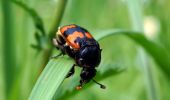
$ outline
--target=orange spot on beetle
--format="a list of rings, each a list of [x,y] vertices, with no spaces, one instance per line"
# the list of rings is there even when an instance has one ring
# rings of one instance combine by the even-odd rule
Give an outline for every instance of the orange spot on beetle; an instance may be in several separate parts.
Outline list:
[[[87,38],[92,38],[92,35],[90,33],[86,32],[85,35]]]
[[[67,36],[66,40],[69,44],[69,45],[75,49],[79,49],[80,47],[77,43],[73,42],[77,39],[77,37],[83,38],[84,37],[83,33],[75,31],[73,34],[68,35],[68,38]]]
[[[60,29],[61,33],[63,33],[67,30],[69,29],[67,28],[75,28],[77,26],[73,24],[71,25],[65,26]]]

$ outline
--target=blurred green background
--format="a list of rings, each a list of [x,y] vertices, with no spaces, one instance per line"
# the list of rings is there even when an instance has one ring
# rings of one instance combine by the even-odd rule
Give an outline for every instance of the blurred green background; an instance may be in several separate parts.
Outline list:
[[[71,24],[77,24],[89,30],[93,34],[97,33],[104,34],[105,30],[125,29],[140,32],[149,39],[167,50],[169,55],[170,47],[170,20],[169,22],[170,15],[169,8],[170,0],[17,0],[36,11],[43,22],[46,36],[53,34],[58,27],[59,26]],[[135,42],[123,35],[113,36],[107,37],[99,42],[103,50],[102,55],[103,59],[98,69],[99,71],[97,79],[101,78],[100,83],[104,84],[108,87],[104,91],[94,84],[93,84],[88,88],[81,91],[71,91],[79,81],[79,75],[80,69],[76,69],[76,75],[64,81],[53,97],[54,100],[128,100],[170,100],[169,89],[170,91],[170,78],[165,75],[165,73],[153,58],[147,53]],[[30,12],[25,11],[22,7],[9,0],[0,0],[0,48],[0,100],[27,100],[34,85],[37,79],[52,54],[52,50],[54,50],[53,54],[56,54],[57,50],[53,47],[50,38],[41,35],[40,42],[37,42],[39,38],[35,38],[35,32],[39,32],[35,26],[35,20],[30,16]],[[114,69],[119,72],[114,72],[110,75],[102,74],[111,69]],[[30,45],[37,45],[41,48],[35,49]],[[162,61],[166,60],[170,62],[170,59],[167,59],[161,56]],[[63,4],[59,2],[63,2],[67,5]],[[168,64],[166,68],[170,68]]]

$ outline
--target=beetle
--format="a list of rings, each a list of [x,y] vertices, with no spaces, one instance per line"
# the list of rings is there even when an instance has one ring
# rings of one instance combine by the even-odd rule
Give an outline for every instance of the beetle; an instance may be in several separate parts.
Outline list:
[[[100,49],[100,45],[99,44],[87,30],[75,24],[70,24],[72,25],[66,25],[60,28],[61,27],[59,27],[57,32],[55,38],[53,38],[53,45],[62,52],[56,56],[55,56],[51,58],[56,58],[62,55],[64,55],[66,54],[75,60],[75,64],[74,64],[69,72],[66,77],[67,78],[74,74],[74,67],[77,66],[81,67],[82,68],[80,76],[81,77],[80,82],[80,83],[76,88],[77,90],[81,89],[83,85],[91,81],[92,80],[96,83],[100,85],[100,87],[104,89],[105,87],[105,86],[95,81],[93,78],[96,74],[96,72],[97,72],[95,68],[100,64],[101,60],[101,53],[102,49]]]

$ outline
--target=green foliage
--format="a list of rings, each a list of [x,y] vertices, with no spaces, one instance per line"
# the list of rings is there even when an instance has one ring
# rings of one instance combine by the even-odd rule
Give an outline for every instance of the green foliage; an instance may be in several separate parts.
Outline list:
[[[33,96],[30,96],[34,98],[33,99],[37,99],[36,97],[40,96],[39,99],[42,99],[40,98],[45,98],[49,99],[53,97],[55,92],[55,90],[52,91],[52,89],[58,89],[56,87],[60,86],[61,82],[65,79],[65,77],[68,72],[70,68],[71,63],[67,62],[63,59],[61,60],[63,61],[57,61],[61,64],[56,64],[55,65],[56,61],[50,62],[49,63],[45,68],[47,68],[42,75],[39,80],[41,80],[42,81],[38,81],[32,93],[32,95],[33,95],[34,93],[35,97]],[[170,59],[170,55],[168,53],[165,48],[163,48],[152,42],[147,39],[146,38],[146,37],[139,33],[135,32],[119,30],[108,30],[110,31],[103,32],[100,34],[95,35],[96,39],[99,41],[106,38],[111,36],[112,35],[125,35],[129,37],[129,38],[133,40],[140,45],[153,57],[160,67],[165,73],[168,79],[169,74],[169,70],[170,62],[169,63],[168,59]],[[102,75],[99,76],[104,76],[104,78],[105,78],[111,75],[114,75],[114,70],[111,70],[111,69],[107,71]],[[66,93],[68,99],[68,94],[72,95],[78,92],[70,92]],[[61,69],[64,67],[62,67],[63,65],[67,67],[67,69]],[[162,57],[163,57],[167,60],[159,59]],[[55,69],[51,70],[48,70],[49,68],[51,69],[51,67]],[[46,83],[46,84],[41,86],[42,83]],[[39,94],[43,94],[40,92],[46,92],[42,95]],[[50,75],[47,73],[51,73],[50,76],[47,76],[48,75]],[[53,84],[56,83],[55,85],[51,85],[49,84]],[[49,79],[49,80],[45,79],[48,77]],[[53,79],[49,78],[51,77],[53,77]],[[47,89],[47,88],[51,88],[51,89]],[[108,64],[106,63],[105,63],[106,65]],[[101,79],[103,78],[101,77],[100,77]],[[107,58],[102,58],[105,59]],[[56,73],[53,72],[55,71]],[[108,67],[107,65],[106,67]],[[52,80],[56,80],[54,81]],[[61,77],[62,76],[64,77]],[[59,79],[61,80],[58,80]],[[44,88],[46,89],[43,89]],[[37,92],[34,92],[35,91]],[[51,96],[48,96],[49,95]]]
[[[65,77],[70,69],[71,69],[71,68],[70,64],[71,65],[74,63],[72,62],[67,58],[62,56],[57,59],[51,59],[45,68],[38,80],[33,90],[32,91],[32,92],[29,99],[32,100],[50,99],[52,99],[53,95],[54,97],[55,92],[59,87],[61,83],[62,83],[65,78]]]
[[[12,0],[14,3],[21,7],[23,8],[21,9],[24,9],[32,18],[35,26],[37,30],[39,30],[41,33],[42,34],[44,35],[45,34],[45,30],[43,24],[43,22],[41,18],[38,14],[34,9],[30,8],[25,4],[19,1],[13,0]]]
[[[97,40],[99,40],[105,37],[107,37],[111,35],[125,35],[129,37],[129,38],[133,40],[140,45],[152,56],[155,61],[160,67],[161,70],[162,68],[162,70],[166,75],[168,79],[169,77],[167,76],[170,76],[170,63],[169,58],[170,60],[170,55],[167,49],[147,39],[145,36],[138,32],[125,31],[121,30],[109,30],[105,32],[102,33],[104,34],[101,34],[97,36],[97,35],[95,36]],[[162,59],[163,58],[165,59]]]
[[[41,18],[38,14],[34,9],[30,8],[25,4],[21,2],[14,0],[12,0],[14,3],[21,7],[22,7],[22,9],[26,11],[32,18],[36,29],[35,36],[36,42],[37,40],[37,45],[32,45],[32,47],[37,49],[40,50],[44,49],[48,42],[47,43],[47,38],[44,27],[43,22]]]
[[[27,1],[15,0],[1,0],[0,17],[0,35],[0,46],[3,47],[0,51],[0,75],[0,96],[2,100],[24,100],[29,98],[31,100],[45,99],[64,100],[94,100],[108,100],[112,99],[119,100],[143,100],[150,99],[148,90],[151,89],[150,93],[154,95],[152,99],[169,100],[170,78],[169,79],[170,73],[170,53],[169,28],[169,13],[167,11],[169,2],[168,0],[160,1],[149,0],[144,2],[139,0],[140,1],[131,0],[127,1],[113,0],[115,1],[107,0],[53,0],[49,1],[41,0],[31,0]],[[66,55],[62,56],[57,59],[49,59],[52,54],[55,55],[59,53],[52,45],[51,40],[57,30],[59,25],[67,25],[73,23],[77,24],[89,30],[93,35],[95,39],[99,41],[102,49],[102,60],[100,65],[97,69],[97,73],[95,80],[107,86],[105,90],[100,89],[98,86],[91,82],[84,86],[82,90],[79,91],[75,90],[75,86],[79,83],[79,77],[80,68],[76,68],[75,75],[68,79],[64,78],[74,62]],[[158,20],[158,31],[153,34],[148,39],[148,33],[143,32],[143,19],[149,15]],[[139,48],[139,44],[146,52],[144,59],[148,62],[142,62],[139,58]],[[142,66],[146,64],[148,68]],[[156,90],[158,93],[154,94]],[[121,30],[117,30],[118,27]],[[145,81],[149,79],[146,83]]]

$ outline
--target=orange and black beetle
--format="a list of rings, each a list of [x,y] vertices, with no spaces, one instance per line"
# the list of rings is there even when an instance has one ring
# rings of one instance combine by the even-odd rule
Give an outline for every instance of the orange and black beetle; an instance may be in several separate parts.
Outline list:
[[[105,86],[95,81],[93,78],[96,74],[96,71],[95,66],[96,68],[99,64],[101,60],[101,51],[100,47],[98,43],[87,30],[77,25],[73,24],[69,25],[67,25],[60,28],[59,28],[55,38],[53,38],[53,43],[57,49],[61,50],[61,53],[54,57],[57,57],[63,54],[67,54],[68,55],[72,58],[74,59],[76,64],[73,64],[72,68],[68,74],[67,73],[67,77],[69,77],[74,74],[74,68],[76,65],[82,67],[82,70],[80,76],[81,78],[80,83],[81,84],[76,87],[77,89],[81,89],[82,86],[92,80],[101,86],[101,88],[105,88]]]

